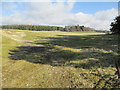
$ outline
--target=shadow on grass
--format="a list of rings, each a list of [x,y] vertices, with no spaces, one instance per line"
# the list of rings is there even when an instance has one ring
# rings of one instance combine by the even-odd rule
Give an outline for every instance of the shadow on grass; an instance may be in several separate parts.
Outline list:
[[[119,48],[117,47],[118,43],[118,37],[114,35],[89,35],[85,36],[65,35],[57,35],[61,37],[57,37],[53,38],[55,37],[49,37],[45,39],[49,39],[51,41],[47,42],[43,42],[41,43],[41,41],[37,40],[35,44],[44,44],[44,45],[47,44],[56,45],[68,47],[77,49],[92,48],[92,47],[106,50],[110,50],[117,51],[115,50]]]
[[[76,68],[86,68],[88,69],[92,67],[103,67],[114,66],[114,60],[118,58],[118,57],[111,52],[112,53],[106,53],[99,51],[94,51],[88,50],[91,48],[96,48],[106,50],[112,50],[113,52],[117,52],[118,47],[117,46],[118,42],[117,40],[117,36],[109,35],[95,35],[83,36],[65,35],[59,35],[58,37],[54,37],[44,38],[46,40],[41,41],[29,42],[32,44],[37,44],[33,46],[25,46],[17,47],[17,49],[15,50],[10,50],[10,56],[9,58],[13,60],[24,60],[35,63],[42,64],[48,64],[54,66],[72,66]],[[53,46],[56,46],[54,45],[61,46],[75,49],[89,49],[83,52],[74,52],[70,50],[62,50]],[[95,60],[91,60],[91,58],[97,59]],[[42,46],[35,46],[37,45],[44,45]]]

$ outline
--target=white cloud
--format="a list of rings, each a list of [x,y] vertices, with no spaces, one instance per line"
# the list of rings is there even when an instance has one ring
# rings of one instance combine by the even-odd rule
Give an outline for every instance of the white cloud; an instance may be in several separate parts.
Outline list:
[[[109,29],[110,27],[110,25],[113,20],[118,14],[118,13],[117,9],[112,8],[112,9],[109,10],[96,12],[95,14],[87,14],[80,12],[76,14],[76,22],[83,25],[90,27],[92,27],[98,29]]]
[[[69,0],[66,1],[68,1],[67,4],[62,3],[64,2],[51,3],[50,0],[48,1],[50,2],[41,2],[37,3],[29,2],[30,6],[30,8],[24,11],[20,12],[14,12],[14,14],[10,16],[4,16],[2,17],[3,19],[2,23],[5,24],[39,24],[59,25],[77,25],[75,24],[83,25],[94,28],[99,29],[109,29],[109,27],[112,19],[113,20],[117,15],[117,9],[113,9],[102,11],[97,12],[94,14],[86,14],[81,12],[74,14],[69,11],[71,11],[73,7],[75,2],[69,2]]]
[[[110,18],[114,18],[114,16],[118,15],[118,10],[113,8],[112,9],[104,11],[100,11],[95,14],[95,18],[96,17],[102,20],[107,20],[108,19],[109,21]]]

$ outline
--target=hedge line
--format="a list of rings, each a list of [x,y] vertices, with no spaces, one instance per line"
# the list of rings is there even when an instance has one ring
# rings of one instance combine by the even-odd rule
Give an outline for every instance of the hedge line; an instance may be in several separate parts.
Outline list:
[[[27,30],[40,31],[64,31],[64,28],[63,27],[53,26],[48,26],[34,25],[1,25],[0,27],[3,29],[14,29]]]

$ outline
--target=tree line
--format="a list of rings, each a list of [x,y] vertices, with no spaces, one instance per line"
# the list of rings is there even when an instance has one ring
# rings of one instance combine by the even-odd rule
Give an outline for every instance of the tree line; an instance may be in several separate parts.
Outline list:
[[[3,29],[13,29],[26,30],[39,31],[63,31],[65,29],[63,27],[53,26],[49,26],[35,25],[1,25],[0,27]]]
[[[1,25],[0,27],[3,29],[13,29],[26,30],[39,31],[62,31],[71,32],[84,31],[94,31],[96,30],[88,27],[87,27],[76,25],[78,26],[73,25],[75,26],[67,26],[63,27],[57,26],[49,26],[35,25]]]

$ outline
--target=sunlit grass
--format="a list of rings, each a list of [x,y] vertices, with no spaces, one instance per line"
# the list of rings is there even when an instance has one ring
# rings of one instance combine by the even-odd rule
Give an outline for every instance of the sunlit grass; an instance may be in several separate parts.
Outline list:
[[[97,82],[97,81],[102,77],[98,75],[114,75],[116,68],[115,70],[114,63],[114,59],[116,59],[117,55],[117,41],[116,36],[110,35],[106,35],[104,33],[92,32],[72,32],[50,31],[41,31],[15,30],[9,29],[4,31],[2,35],[2,50],[3,72],[3,87],[6,88],[71,88],[90,88],[95,86]],[[39,60],[43,61],[40,63],[33,63],[30,61],[41,61]],[[103,87],[105,82],[103,80],[99,87]],[[96,36],[88,36],[90,35],[98,35]],[[106,36],[99,36],[101,35],[105,35]],[[11,56],[13,58],[8,58]],[[59,66],[54,66],[57,65]]]

